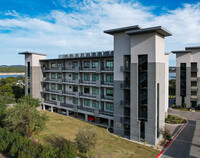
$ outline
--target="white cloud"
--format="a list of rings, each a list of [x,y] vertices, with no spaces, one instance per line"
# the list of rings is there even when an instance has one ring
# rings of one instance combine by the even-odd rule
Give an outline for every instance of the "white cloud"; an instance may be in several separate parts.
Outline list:
[[[178,8],[175,10],[167,10],[165,9],[166,13],[158,16],[155,16],[152,12],[153,8],[149,7],[145,7],[138,3],[134,2],[127,2],[116,0],[84,0],[83,2],[77,1],[72,1],[59,0],[61,5],[66,8],[73,8],[74,10],[69,13],[58,10],[52,10],[48,17],[50,19],[54,21],[54,24],[44,19],[47,17],[41,17],[33,18],[15,13],[14,11],[5,13],[7,14],[11,14],[15,17],[11,19],[0,19],[0,30],[11,30],[11,33],[0,33],[1,46],[0,51],[4,46],[4,53],[8,47],[8,53],[12,48],[13,54],[19,51],[24,51],[28,50],[37,52],[46,53],[51,57],[55,57],[59,54],[74,52],[80,52],[113,49],[112,41],[113,41],[112,37],[103,33],[103,30],[120,27],[139,24],[143,27],[147,27],[161,25],[173,33],[173,36],[166,38],[166,51],[168,51],[179,49],[184,49],[184,46],[199,45],[200,39],[200,3],[194,4],[185,4],[183,8]],[[170,61],[174,61],[174,56],[172,56]],[[53,2],[57,4],[58,0]]]
[[[12,16],[16,17],[20,15],[14,10],[8,10],[8,11],[3,14],[7,16]]]

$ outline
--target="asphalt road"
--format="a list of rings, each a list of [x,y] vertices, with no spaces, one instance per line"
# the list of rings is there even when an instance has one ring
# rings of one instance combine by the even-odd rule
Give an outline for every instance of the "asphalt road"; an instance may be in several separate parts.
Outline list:
[[[188,118],[188,122],[187,124],[182,131],[175,139],[172,143],[163,154],[162,157],[163,158],[200,158],[200,113],[198,112],[186,112],[169,109],[169,114],[173,114],[181,116],[186,118],[187,120]]]

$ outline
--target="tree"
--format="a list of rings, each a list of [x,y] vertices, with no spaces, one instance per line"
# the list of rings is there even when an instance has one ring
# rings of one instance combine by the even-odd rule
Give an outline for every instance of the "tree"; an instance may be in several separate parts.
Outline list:
[[[24,104],[34,108],[37,108],[41,106],[39,99],[36,99],[31,96],[31,95],[27,95],[23,97],[24,98],[19,99],[18,103],[19,101],[19,104]]]
[[[21,102],[11,108],[7,109],[6,114],[5,123],[5,127],[10,130],[18,132],[24,135],[24,136],[31,137],[34,135],[36,135],[41,131],[44,129],[46,122],[48,119],[49,118],[45,115],[47,114],[40,114],[39,111],[32,105],[36,105],[34,104],[30,104],[30,105],[24,102]]]
[[[175,96],[176,94],[176,80],[175,79],[171,79],[170,81],[169,79],[169,95],[171,96]]]
[[[164,141],[165,144],[168,139],[169,142],[172,138],[172,136],[169,130],[170,129],[168,129],[165,127],[164,127],[160,129],[160,132],[163,137]]]
[[[68,141],[67,141],[62,145],[64,146],[60,147],[60,152],[59,157],[62,158],[67,158],[65,157],[70,158],[76,158],[76,150],[75,146],[72,142]]]
[[[94,129],[89,127],[86,127],[78,131],[77,135],[76,136],[75,141],[77,145],[77,147],[80,153],[85,153],[87,154],[87,158],[88,156],[89,158],[88,153],[91,149],[91,148],[95,147],[96,143],[96,133]]]

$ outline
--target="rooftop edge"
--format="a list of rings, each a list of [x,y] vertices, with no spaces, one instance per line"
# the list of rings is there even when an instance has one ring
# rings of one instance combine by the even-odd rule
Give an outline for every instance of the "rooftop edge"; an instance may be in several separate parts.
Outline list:
[[[27,51],[25,52],[19,52],[18,54],[22,55],[31,54],[39,55],[43,56],[47,56],[48,55],[39,53],[31,52]]]

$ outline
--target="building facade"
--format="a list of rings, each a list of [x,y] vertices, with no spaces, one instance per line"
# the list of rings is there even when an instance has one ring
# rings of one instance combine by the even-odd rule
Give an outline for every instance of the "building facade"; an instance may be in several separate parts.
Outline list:
[[[173,51],[171,52],[176,54],[176,106],[184,107],[185,106],[188,108],[193,107],[200,106],[200,81],[199,76],[200,78],[200,72],[198,71],[200,68],[200,47],[186,47],[185,50],[177,51]]]
[[[133,26],[103,31],[114,37],[114,51],[109,51],[61,55],[56,59],[45,59],[44,55],[38,54],[37,61],[33,61],[29,63],[30,66],[25,73],[32,72],[32,69],[39,69],[38,74],[34,73],[29,75],[30,90],[25,91],[40,99],[42,104],[42,108],[51,111],[71,116],[100,125],[105,127],[112,128],[115,134],[122,136],[135,141],[140,141],[155,145],[160,141],[161,137],[159,129],[164,126],[164,122],[168,106],[168,54],[164,54],[164,37],[172,35],[161,26],[149,28],[143,28],[137,26]],[[29,52],[24,52],[26,59],[26,64],[28,64],[28,56],[36,55]],[[30,87],[37,84],[39,84],[35,87]]]

